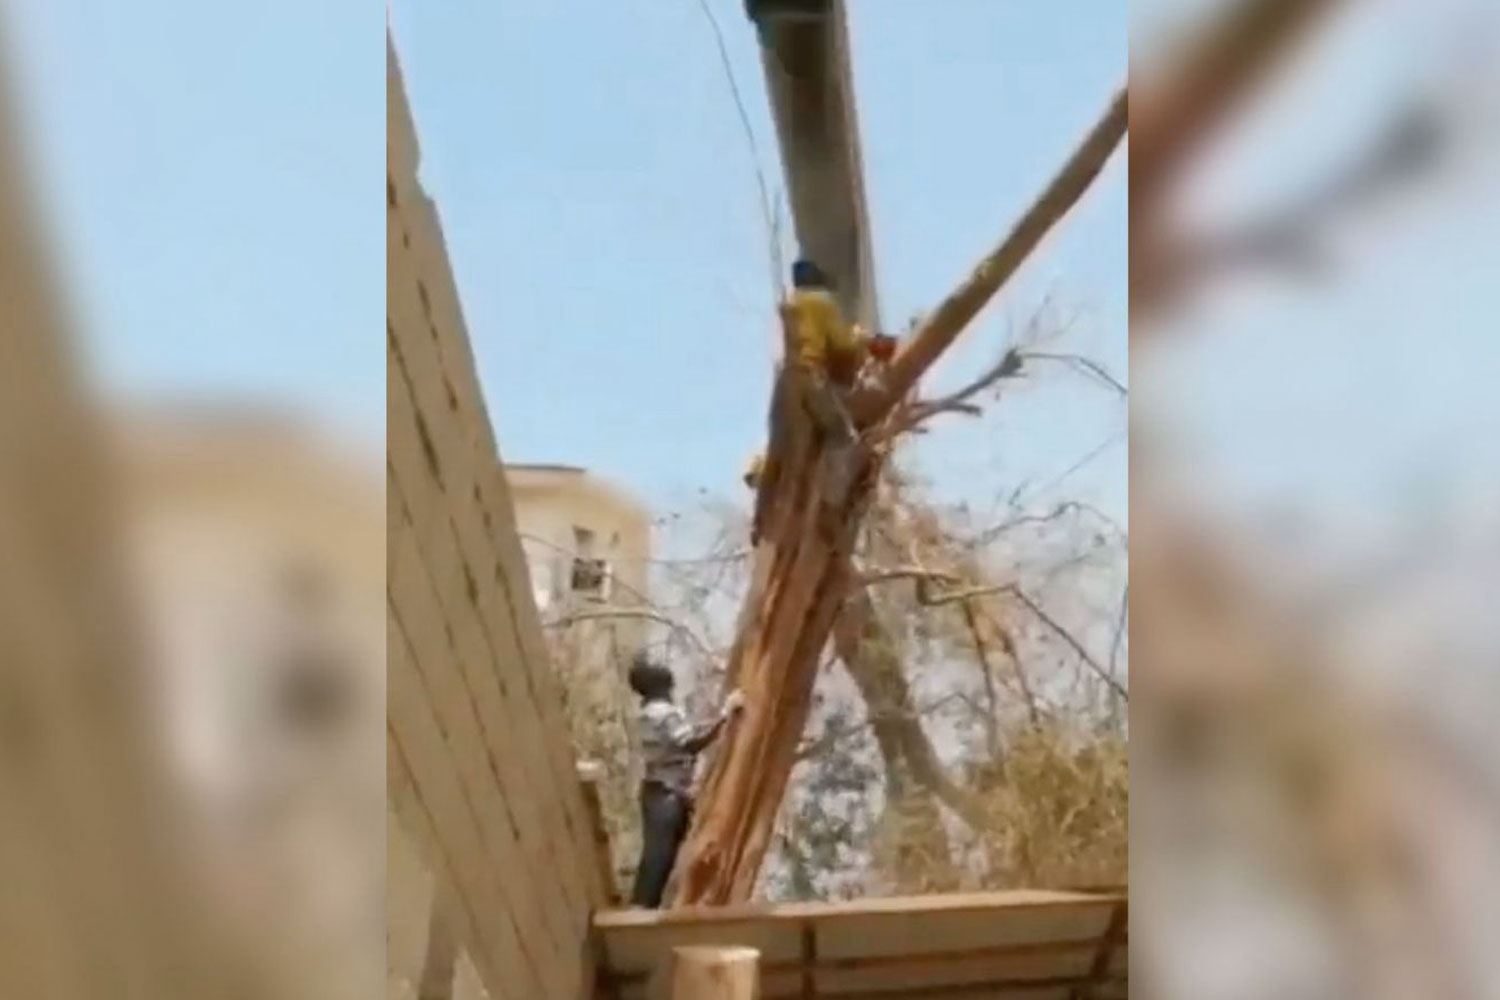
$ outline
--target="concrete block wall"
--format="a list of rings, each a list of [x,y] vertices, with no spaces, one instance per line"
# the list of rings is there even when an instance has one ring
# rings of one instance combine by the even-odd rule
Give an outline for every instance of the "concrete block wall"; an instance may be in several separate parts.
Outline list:
[[[388,376],[387,505],[388,671],[387,769],[390,802],[399,828],[410,839],[466,957],[492,1000],[584,997],[591,993],[589,914],[603,899],[582,792],[563,719],[561,693],[546,654],[511,502],[485,406],[435,207],[417,182],[419,149],[393,45],[388,52]]]

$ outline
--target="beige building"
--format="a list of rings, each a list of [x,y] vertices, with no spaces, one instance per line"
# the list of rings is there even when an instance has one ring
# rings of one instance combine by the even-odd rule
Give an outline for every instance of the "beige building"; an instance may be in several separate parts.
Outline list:
[[[645,644],[649,619],[614,616],[618,610],[648,606],[651,518],[645,507],[623,490],[581,468],[561,465],[506,465],[506,472],[512,493],[518,527],[529,566],[534,597],[544,623],[568,623],[577,633],[589,635],[615,663],[624,663]]]
[[[506,471],[536,603],[553,654],[552,663],[566,693],[568,723],[576,753],[603,766],[599,787],[615,885],[623,889],[632,877],[640,846],[635,790],[640,778],[632,724],[634,702],[624,677],[632,658],[646,646],[654,622],[644,615],[632,617],[631,611],[649,611],[648,582],[651,520],[645,508],[627,493],[581,468],[556,465],[507,465]]]

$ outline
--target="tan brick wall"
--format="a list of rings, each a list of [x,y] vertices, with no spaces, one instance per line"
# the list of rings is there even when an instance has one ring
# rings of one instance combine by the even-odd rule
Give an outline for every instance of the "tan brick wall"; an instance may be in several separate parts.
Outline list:
[[[417,183],[418,148],[393,48],[388,73],[388,433],[387,448],[388,776],[391,805],[435,881],[439,898],[453,900],[448,914],[492,1000],[571,998],[587,995],[588,916],[601,897],[581,792],[562,716],[561,694],[547,659],[522,551],[434,206]]]

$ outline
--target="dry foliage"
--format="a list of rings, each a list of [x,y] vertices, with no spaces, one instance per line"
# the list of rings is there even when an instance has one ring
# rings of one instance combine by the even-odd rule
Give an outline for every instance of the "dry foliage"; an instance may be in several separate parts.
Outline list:
[[[758,891],[776,899],[817,899],[1000,887],[1122,884],[1128,843],[1125,702],[1093,671],[1112,668],[1123,689],[1125,644],[1119,629],[1126,535],[1086,504],[1064,503],[1043,511],[1009,511],[998,520],[934,500],[927,485],[892,470],[883,485],[860,545],[860,565],[873,581],[850,592],[843,614],[856,607],[869,615],[877,637],[852,646],[852,669],[835,641],[821,662],[810,715]],[[737,609],[749,581],[744,512],[718,504],[692,517],[662,521],[668,548],[694,556],[659,559],[652,567],[652,601],[658,653],[680,670],[690,709],[703,712],[719,689]],[[627,884],[639,844],[629,723],[634,703],[620,679],[625,663],[585,653],[602,647],[583,632],[603,624],[598,618],[571,623],[554,634],[558,668],[566,680],[568,713],[579,755],[604,762],[609,775],[601,791],[621,885]],[[986,592],[962,602],[933,600],[952,588]],[[917,564],[944,579],[931,587],[910,575]],[[993,585],[995,580],[1020,581],[1019,591]],[[1065,638],[1054,626],[1074,628]]]
[[[601,623],[583,620],[550,635],[552,660],[562,685],[565,716],[577,760],[600,763],[604,771],[598,787],[602,817],[610,845],[617,892],[626,896],[640,850],[641,836],[637,788],[641,776],[633,736],[634,699],[623,679],[629,666],[616,657],[613,646],[592,641]]]

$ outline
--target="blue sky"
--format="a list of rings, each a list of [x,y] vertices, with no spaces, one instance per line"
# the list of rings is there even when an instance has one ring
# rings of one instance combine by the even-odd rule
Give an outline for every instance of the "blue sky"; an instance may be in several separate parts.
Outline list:
[[[581,463],[622,482],[661,509],[687,504],[699,488],[731,494],[747,456],[760,446],[774,343],[767,242],[756,194],[755,169],[708,22],[696,0],[620,5],[533,0],[472,4],[395,2],[392,20],[423,147],[422,179],[439,205],[501,447],[508,459]],[[1006,230],[1101,112],[1126,74],[1126,21],[1123,8],[1084,0],[1031,4],[944,0],[939,18],[928,4],[896,0],[859,0],[850,15],[882,312],[893,325],[934,304]],[[1114,446],[1039,503],[1082,494],[1123,516],[1125,501],[1124,403],[1086,381],[1058,373],[1040,379],[981,423],[954,423],[932,434],[918,458],[949,493],[983,501],[1028,481],[1041,486],[1113,436]],[[1055,349],[1080,351],[1125,376],[1126,206],[1122,155],[1080,209],[937,375],[936,385],[962,378],[1000,351],[1008,320],[1022,321],[1047,293],[1077,321]],[[740,0],[709,0],[727,40],[767,176],[779,186],[780,174],[754,42]]]
[[[392,14],[426,151],[424,178],[440,204],[500,441],[509,458],[579,462],[621,481],[661,508],[689,502],[698,488],[732,492],[741,462],[758,444],[773,341],[765,246],[750,158],[698,0],[661,0],[629,6],[535,0],[464,4],[397,0]],[[129,395],[232,395],[303,405],[379,439],[383,428],[383,213],[376,211],[384,140],[384,18],[362,0],[268,0],[252,5],[11,0],[5,18],[36,132],[47,195],[102,382]],[[1406,480],[1477,475],[1497,467],[1494,312],[1496,174],[1476,168],[1433,193],[1440,210],[1398,211],[1335,235],[1342,269],[1331,287],[1263,283],[1214,297],[1186,319],[1199,335],[1150,386],[1150,408],[1198,437],[1204,478],[1250,493],[1311,500],[1331,510],[1384,498]],[[1005,229],[1104,105],[1126,67],[1127,13],[1089,0],[1029,4],[943,0],[941,18],[912,0],[860,0],[854,11],[855,60],[884,314],[893,324],[932,304]],[[1453,42],[1495,35],[1483,0],[1385,1],[1352,18],[1324,68],[1268,103],[1267,122],[1229,156],[1214,197],[1226,205],[1307,176],[1378,119],[1379,110],[1452,64]],[[952,422],[922,443],[918,459],[950,492],[982,499],[1026,482],[1043,484],[1113,437],[1117,443],[1037,503],[1072,495],[1124,512],[1123,405],[1088,384],[1057,375],[1030,384],[982,422]],[[1119,161],[936,375],[938,384],[959,378],[997,351],[1008,320],[1024,318],[1047,292],[1076,320],[1062,344],[1125,372],[1125,165]],[[780,180],[753,47],[738,0],[709,0],[722,23],[768,175]],[[1223,0],[1156,0],[1130,8],[1139,29],[1153,11]]]
[[[1500,105],[1496,105],[1500,17],[1489,0],[1383,0],[1348,7],[1291,62],[1284,77],[1256,101],[1198,173],[1193,211],[1214,225],[1299,193],[1359,155],[1404,106],[1428,100],[1450,117],[1454,143],[1436,173],[1319,232],[1329,265],[1325,276],[1311,281],[1249,275],[1217,285],[1177,319],[1166,349],[1144,369],[1145,352],[1136,351],[1137,415],[1151,411],[1188,446],[1196,480],[1225,504],[1302,509],[1330,536],[1374,516],[1391,531],[1452,514],[1485,491],[1500,491],[1500,395],[1494,391],[1500,365],[1496,336],[1500,214]],[[1152,0],[1141,8],[1218,4],[1223,0]]]
[[[698,0],[623,5],[532,0],[437,4],[400,0],[390,11],[425,151],[423,176],[441,211],[499,440],[507,459],[580,463],[621,482],[660,509],[689,505],[700,488],[733,495],[744,459],[760,445],[773,342],[766,241],[755,193],[755,168]],[[293,403],[377,437],[383,430],[383,213],[379,210],[384,137],[383,22],[363,0],[196,5],[164,0],[98,5],[75,0],[12,0],[7,17],[38,135],[48,196],[102,383],[128,396],[223,396]],[[853,20],[855,58],[883,313],[893,325],[934,304],[1005,231],[1104,107],[1126,71],[1126,14],[1091,0],[1029,4],[944,0],[942,17],[909,0],[859,0]],[[917,458],[952,493],[984,501],[1027,482],[1040,486],[1103,445],[1099,458],[1035,502],[1082,496],[1123,515],[1125,496],[1124,403],[1086,381],[1060,373],[1036,380],[982,422],[955,421],[929,437]],[[1000,351],[1008,322],[1022,322],[1047,294],[1075,321],[1056,349],[1083,352],[1125,375],[1125,202],[1123,158],[938,373],[936,385],[962,378]],[[753,43],[739,0],[709,0],[723,27],[768,177],[781,181]]]
[[[19,60],[48,206],[79,305],[97,374],[107,388],[134,397],[268,400],[310,410],[369,441],[383,441],[384,429],[384,235],[384,22],[366,0],[259,0],[253,3],[185,3],[175,0],[90,3],[83,0],[11,0],[4,11],[10,52]]]

